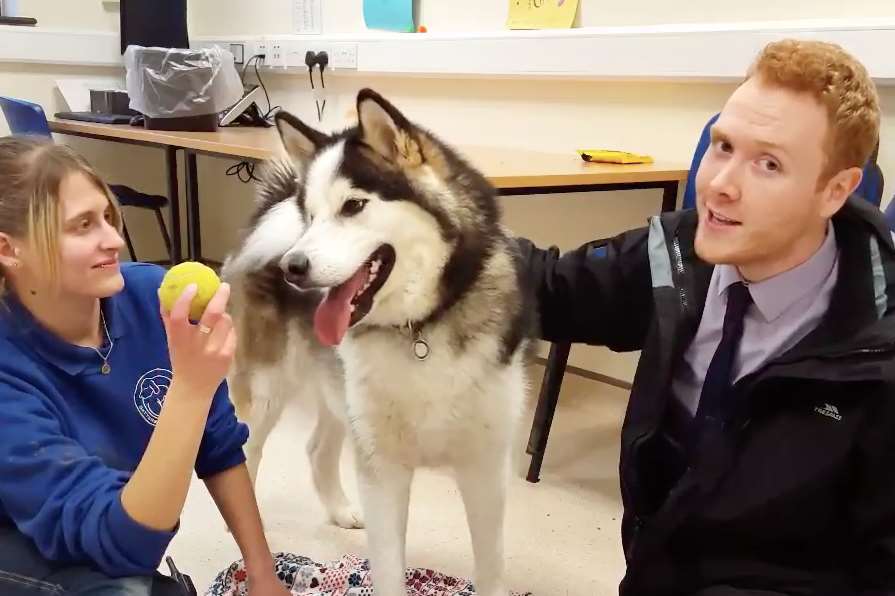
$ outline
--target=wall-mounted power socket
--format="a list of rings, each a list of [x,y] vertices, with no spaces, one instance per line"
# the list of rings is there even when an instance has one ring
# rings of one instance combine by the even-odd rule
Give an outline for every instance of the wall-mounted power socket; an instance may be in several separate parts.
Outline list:
[[[250,57],[256,55],[265,55],[265,60],[259,60],[260,65],[270,65],[269,45],[264,41],[259,41],[254,44]]]
[[[269,66],[275,67],[284,66],[285,54],[282,42],[277,42],[275,41],[270,43],[270,52],[267,57],[266,64]]]
[[[358,59],[357,44],[353,43],[333,43],[329,49],[329,58],[330,62],[329,66],[334,69],[357,69],[358,65]]]

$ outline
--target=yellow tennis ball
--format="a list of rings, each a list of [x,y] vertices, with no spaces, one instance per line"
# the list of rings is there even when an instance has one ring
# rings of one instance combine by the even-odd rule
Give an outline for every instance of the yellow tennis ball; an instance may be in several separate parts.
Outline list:
[[[183,262],[171,268],[164,277],[159,289],[159,295],[160,301],[165,311],[169,312],[186,287],[191,284],[197,284],[197,292],[191,303],[190,320],[199,321],[209,302],[218,290],[221,282],[214,270],[203,264],[196,262]]]

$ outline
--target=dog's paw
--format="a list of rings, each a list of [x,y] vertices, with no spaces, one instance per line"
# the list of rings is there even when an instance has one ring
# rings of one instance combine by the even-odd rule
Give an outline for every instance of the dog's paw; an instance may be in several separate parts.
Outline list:
[[[333,524],[345,529],[364,529],[364,522],[361,513],[353,507],[349,506],[345,506],[334,509],[330,512],[330,518]]]

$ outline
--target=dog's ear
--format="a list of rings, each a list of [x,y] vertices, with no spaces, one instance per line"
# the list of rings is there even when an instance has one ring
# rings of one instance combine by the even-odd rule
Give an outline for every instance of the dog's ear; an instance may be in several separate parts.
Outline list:
[[[301,162],[308,160],[316,151],[320,147],[325,144],[328,139],[326,135],[306,125],[291,113],[284,111],[279,111],[274,118],[285,150],[294,161]]]
[[[357,99],[357,109],[359,122],[360,136],[363,142],[388,161],[404,166],[416,166],[421,164],[423,160],[416,129],[395,107],[371,89],[364,89],[359,92]]]

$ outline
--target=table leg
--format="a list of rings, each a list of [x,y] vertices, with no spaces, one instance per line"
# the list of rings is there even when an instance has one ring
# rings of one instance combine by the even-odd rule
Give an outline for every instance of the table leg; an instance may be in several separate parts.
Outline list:
[[[202,261],[202,256],[199,195],[196,155],[193,151],[185,150],[186,160],[187,198],[187,221],[188,255],[189,260],[196,261]]]
[[[679,181],[671,181],[663,184],[663,193],[662,206],[661,208],[663,212],[672,211],[676,210],[679,185]]]
[[[532,456],[526,480],[532,483],[537,483],[540,479],[540,472],[546,449],[549,435],[557,406],[563,379],[571,347],[571,343],[552,343],[550,349],[527,447],[527,453]]]
[[[171,233],[171,255],[172,265],[182,262],[182,240],[180,216],[180,207],[179,186],[177,166],[177,148],[169,146],[166,149],[166,169],[168,189],[169,209]]]

